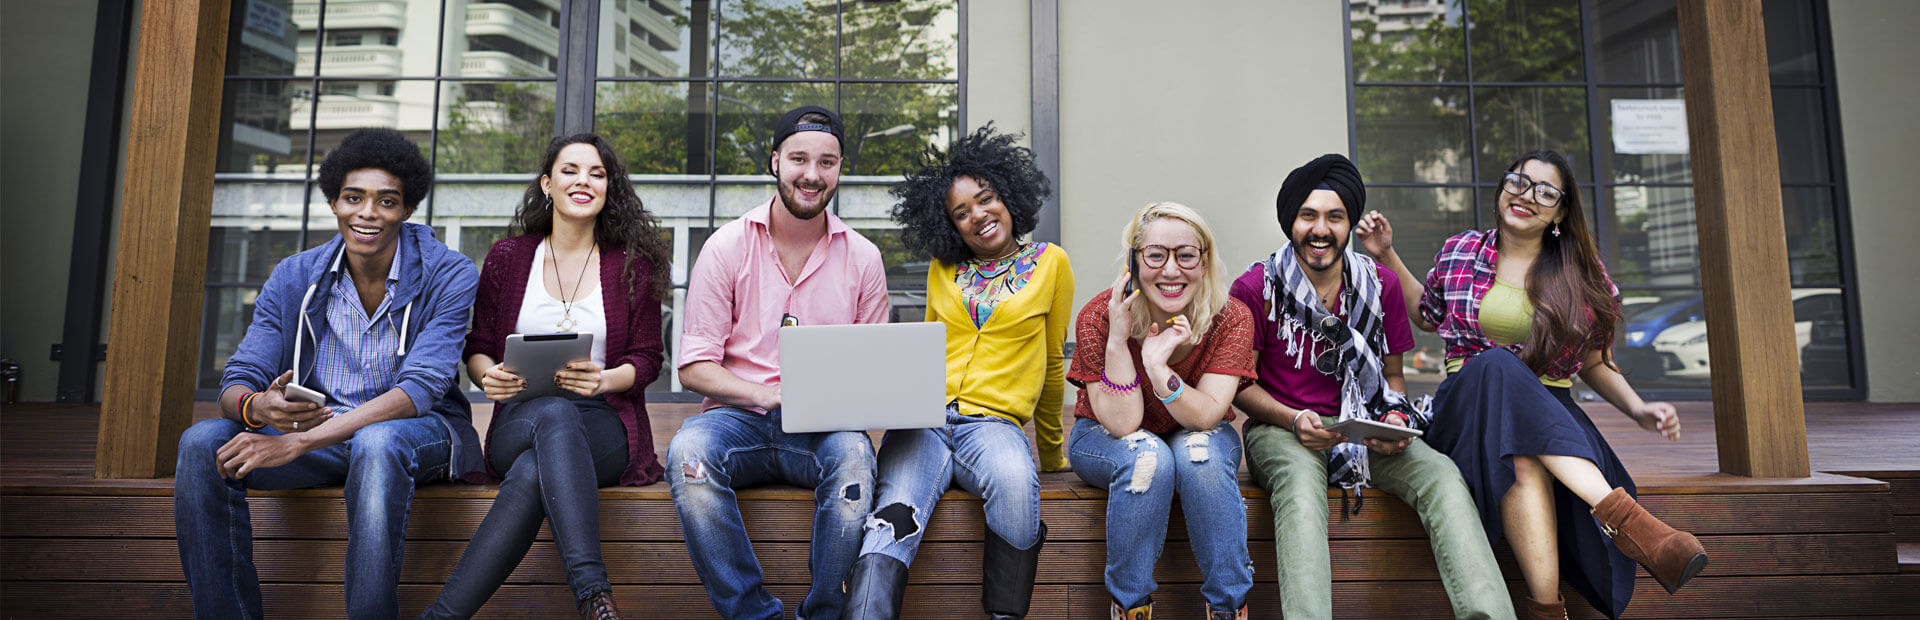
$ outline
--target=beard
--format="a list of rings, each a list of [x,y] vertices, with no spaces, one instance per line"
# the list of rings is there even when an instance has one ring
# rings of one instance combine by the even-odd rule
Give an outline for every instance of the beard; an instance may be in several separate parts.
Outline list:
[[[1293,249],[1300,264],[1313,271],[1322,272],[1341,267],[1349,240],[1322,236],[1307,236],[1294,245]],[[1311,255],[1307,243],[1324,241],[1331,244],[1330,251],[1323,262],[1317,263],[1316,258]]]
[[[810,208],[800,206],[797,185],[782,181],[778,184],[777,192],[783,204],[791,215],[800,220],[810,220],[818,216],[825,211],[837,192],[837,188],[828,189],[822,192],[818,199],[818,204]]]

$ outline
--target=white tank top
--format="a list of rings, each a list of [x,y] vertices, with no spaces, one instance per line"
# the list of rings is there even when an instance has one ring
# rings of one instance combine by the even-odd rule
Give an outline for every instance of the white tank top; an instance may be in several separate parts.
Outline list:
[[[593,286],[592,291],[571,303],[571,313],[567,313],[567,306],[547,292],[544,282],[544,274],[547,258],[547,244],[543,241],[536,246],[526,290],[515,327],[515,332],[525,334],[543,334],[567,331],[579,333],[591,333],[595,335],[590,358],[604,369],[606,365],[605,346],[606,322],[602,292],[599,280],[600,270],[597,265],[588,266],[579,286],[584,289],[590,282]],[[570,316],[574,323],[571,329],[562,329],[563,316]],[[568,289],[575,285],[571,282],[563,282],[559,288]],[[596,253],[596,261],[602,256]]]

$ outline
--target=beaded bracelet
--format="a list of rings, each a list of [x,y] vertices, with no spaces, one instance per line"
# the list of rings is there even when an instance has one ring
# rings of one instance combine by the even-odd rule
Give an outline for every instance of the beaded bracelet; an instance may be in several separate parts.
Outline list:
[[[1109,380],[1103,370],[1100,380],[1100,382],[1109,392],[1117,394],[1129,394],[1138,389],[1140,382],[1138,375],[1131,383],[1124,385],[1117,384]]]

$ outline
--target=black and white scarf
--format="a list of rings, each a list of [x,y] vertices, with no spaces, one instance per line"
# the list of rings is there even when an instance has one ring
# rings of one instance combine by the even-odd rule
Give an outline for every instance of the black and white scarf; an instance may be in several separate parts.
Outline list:
[[[1381,305],[1381,280],[1373,259],[1356,252],[1350,246],[1345,250],[1341,307],[1347,310],[1348,320],[1340,325],[1350,332],[1341,355],[1346,362],[1336,372],[1342,384],[1339,420],[1374,419],[1373,413],[1393,408],[1410,409],[1403,395],[1385,386],[1381,353],[1386,350],[1384,317]],[[1294,358],[1296,368],[1312,365],[1320,350],[1337,345],[1313,326],[1332,316],[1324,307],[1290,243],[1258,263],[1264,267],[1267,286],[1263,287],[1269,319],[1277,325],[1277,338],[1286,344],[1286,353]],[[1344,489],[1357,489],[1371,485],[1367,448],[1361,444],[1344,442],[1331,449],[1328,467],[1330,481]]]

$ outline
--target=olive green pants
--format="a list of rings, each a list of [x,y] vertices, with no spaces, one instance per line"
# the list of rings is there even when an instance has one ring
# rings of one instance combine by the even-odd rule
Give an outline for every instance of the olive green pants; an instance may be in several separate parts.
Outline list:
[[[1452,461],[1416,438],[1404,452],[1394,455],[1370,453],[1371,485],[1399,497],[1417,512],[1430,538],[1435,561],[1457,618],[1515,619],[1512,601],[1465,482]],[[1279,586],[1284,617],[1292,620],[1332,617],[1331,564],[1328,542],[1328,452],[1306,449],[1293,432],[1276,426],[1255,422],[1247,424],[1244,442],[1248,466],[1254,481],[1269,492],[1274,517]],[[1323,424],[1332,424],[1337,418],[1323,417]]]

